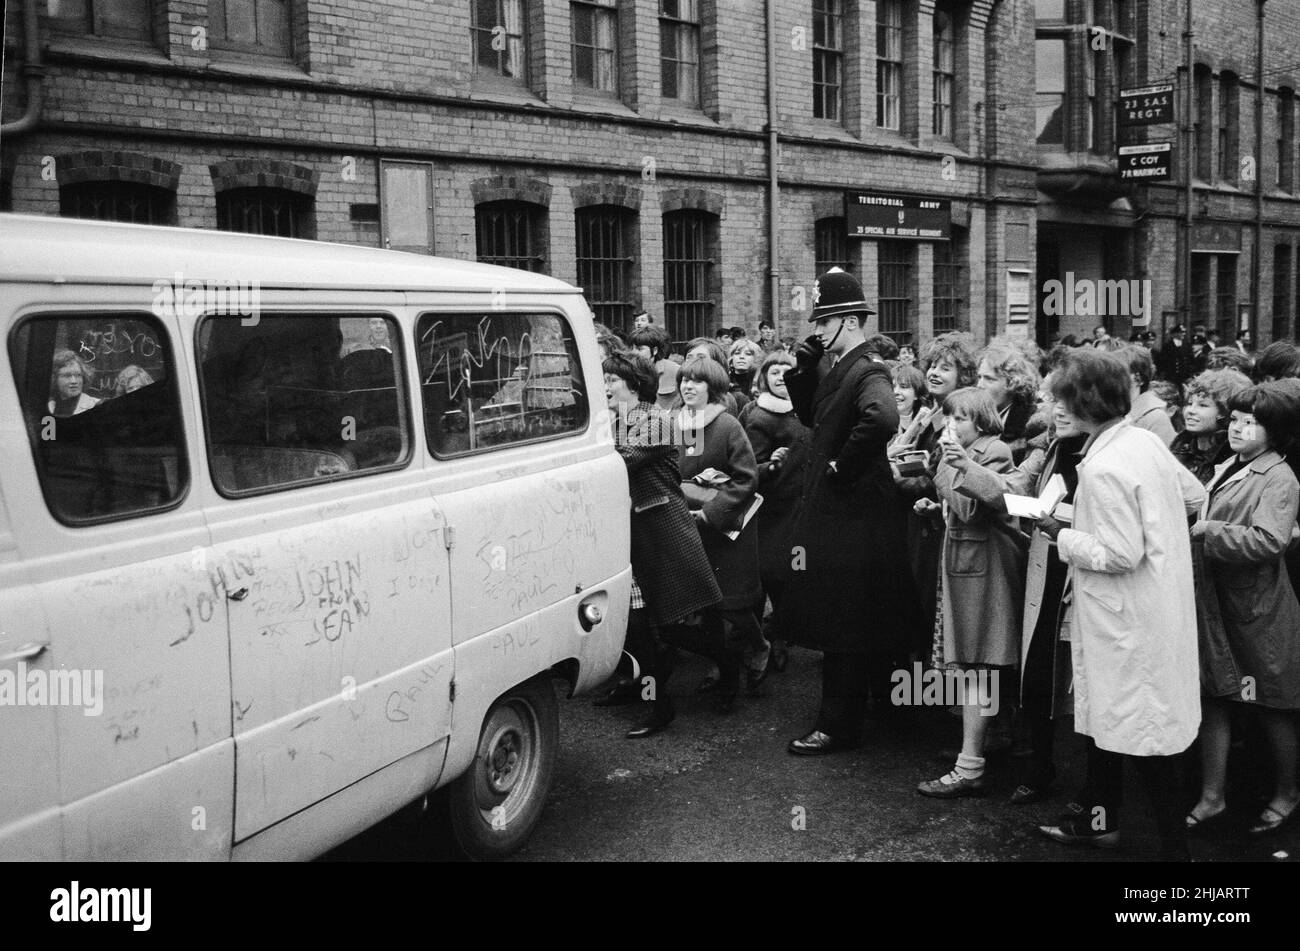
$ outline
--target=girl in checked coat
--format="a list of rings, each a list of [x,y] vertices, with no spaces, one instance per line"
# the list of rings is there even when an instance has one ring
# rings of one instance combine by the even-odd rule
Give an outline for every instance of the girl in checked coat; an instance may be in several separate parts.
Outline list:
[[[1300,502],[1300,484],[1282,457],[1300,434],[1300,398],[1272,384],[1262,384],[1230,398],[1229,444],[1236,454],[1217,468],[1202,515],[1192,531],[1204,544],[1204,556],[1211,584],[1200,592],[1202,599],[1217,598],[1217,614],[1226,635],[1227,649],[1210,655],[1223,674],[1213,679],[1232,689],[1206,699],[1200,735],[1203,777],[1202,797],[1185,819],[1190,830],[1223,816],[1232,701],[1250,704],[1259,715],[1271,751],[1275,785],[1274,796],[1250,831],[1256,835],[1274,830],[1293,814],[1300,799],[1297,783],[1297,739],[1293,712],[1300,708],[1300,608],[1282,559],[1292,539]]]

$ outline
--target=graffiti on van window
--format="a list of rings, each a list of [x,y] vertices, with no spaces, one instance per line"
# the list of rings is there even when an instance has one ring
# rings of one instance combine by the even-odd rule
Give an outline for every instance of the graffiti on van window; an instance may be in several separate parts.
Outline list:
[[[160,341],[160,330],[145,320],[116,319],[112,320],[60,320],[55,343],[55,356],[65,355],[67,363],[73,363],[73,356],[66,356],[65,351],[75,356],[75,364],[83,373],[82,392],[96,400],[108,400],[167,378],[166,349]]]
[[[464,451],[573,430],[581,424],[580,381],[575,379],[576,362],[573,356],[573,341],[565,337],[562,322],[553,316],[512,314],[481,317],[470,330],[456,330],[467,326],[465,317],[437,319],[421,333],[420,348],[422,382],[436,446],[442,452]]]

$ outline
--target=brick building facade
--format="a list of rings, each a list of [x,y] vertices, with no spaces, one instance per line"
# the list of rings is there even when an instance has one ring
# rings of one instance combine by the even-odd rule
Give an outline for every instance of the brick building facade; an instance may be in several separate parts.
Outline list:
[[[1236,326],[1240,304],[1261,341],[1294,333],[1300,221],[1296,142],[1300,0],[1268,0],[1263,77],[1262,199],[1227,166],[1255,151],[1256,4],[1250,0],[1196,0],[1198,152],[1191,280],[1184,280],[1182,146],[1174,125],[1117,129],[1110,108],[1121,87],[1169,80],[1181,120],[1182,0],[772,0],[777,184],[775,301],[770,255],[767,3],[745,0],[7,0],[4,121],[27,120],[0,143],[0,203],[16,211],[108,217],[287,234],[491,261],[541,270],[585,287],[598,316],[617,327],[639,303],[666,320],[675,339],[777,315],[783,334],[802,335],[812,276],[833,262],[856,270],[881,313],[875,323],[901,340],[923,340],[946,328],[969,329],[980,339],[1008,330],[1040,337],[1090,330],[1094,316],[1055,318],[1041,313],[1043,283],[1055,277],[1151,279],[1156,325],[1173,318]],[[945,222],[939,238],[849,238],[845,194],[856,191],[939,200]],[[1119,179],[1117,145],[1173,140],[1174,179],[1144,186]],[[36,63],[24,34],[26,7],[36,9]],[[1131,319],[1102,318],[1123,334]]]
[[[837,262],[859,272],[889,331],[903,341],[958,326],[984,338],[1006,325],[1006,267],[1032,268],[1035,172],[1030,142],[1032,66],[1012,46],[1033,34],[1029,6],[981,0],[774,0],[778,161],[778,286],[773,309],[769,265],[768,39],[764,4],[755,0],[389,0],[38,0],[42,76],[24,80],[23,0],[9,0],[4,119],[22,116],[39,81],[44,96],[32,127],[3,141],[3,201],[15,211],[105,216],[288,234],[529,266],[586,287],[598,315],[618,326],[638,302],[667,319],[675,339],[779,315],[782,334],[801,335],[815,270]],[[943,200],[951,241],[849,239],[844,204],[849,189]]]

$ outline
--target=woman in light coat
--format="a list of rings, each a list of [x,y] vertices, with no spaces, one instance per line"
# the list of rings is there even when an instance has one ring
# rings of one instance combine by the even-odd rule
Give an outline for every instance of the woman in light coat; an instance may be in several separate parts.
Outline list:
[[[1300,608],[1282,559],[1291,540],[1300,503],[1300,485],[1281,454],[1291,448],[1300,432],[1300,397],[1272,383],[1246,389],[1229,399],[1228,441],[1235,455],[1217,467],[1200,521],[1193,526],[1193,535],[1202,542],[1210,582],[1199,593],[1202,600],[1217,599],[1217,609],[1207,613],[1221,624],[1227,648],[1202,652],[1214,666],[1207,680],[1222,687],[1206,698],[1201,732],[1202,797],[1185,819],[1189,830],[1224,816],[1232,702],[1248,703],[1258,714],[1272,754],[1274,796],[1250,831],[1256,835],[1274,830],[1293,814],[1300,799],[1297,783],[1297,736],[1293,712],[1300,708]]]
[[[1124,763],[1136,767],[1154,806],[1164,858],[1188,859],[1175,758],[1194,741],[1200,721],[1199,678],[1191,545],[1187,517],[1204,501],[1205,491],[1154,434],[1128,423],[1130,379],[1127,366],[1112,354],[1082,348],[1066,355],[1053,376],[1051,388],[1058,412],[1089,436],[1079,466],[1072,529],[1047,516],[1038,522],[1042,531],[1057,542],[1060,558],[1070,567],[1073,589],[1072,658],[1076,731],[1090,738],[1083,812],[1039,829],[1057,841],[1109,847],[1116,845]]]

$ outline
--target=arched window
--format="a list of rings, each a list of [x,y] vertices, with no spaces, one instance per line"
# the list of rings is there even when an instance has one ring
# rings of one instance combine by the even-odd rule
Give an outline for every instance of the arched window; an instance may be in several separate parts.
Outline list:
[[[613,328],[628,329],[633,307],[633,281],[636,213],[629,209],[613,205],[595,205],[578,209],[575,216],[576,236],[577,279],[597,320]]]
[[[510,200],[483,202],[475,210],[477,259],[482,262],[537,272],[546,272],[546,209],[532,203]]]
[[[238,187],[217,192],[217,226],[221,230],[263,235],[297,238],[314,238],[313,197],[284,189],[265,187]]]
[[[133,223],[166,225],[175,223],[175,192],[164,188],[130,181],[98,180],[60,186],[60,215],[64,217],[97,219]]]

